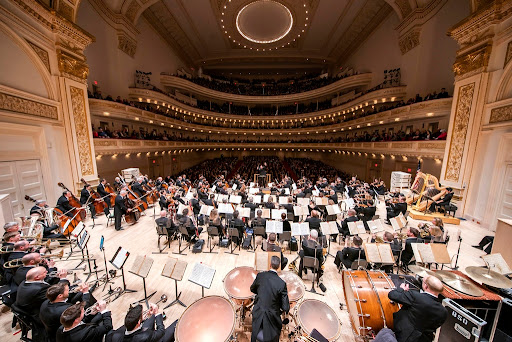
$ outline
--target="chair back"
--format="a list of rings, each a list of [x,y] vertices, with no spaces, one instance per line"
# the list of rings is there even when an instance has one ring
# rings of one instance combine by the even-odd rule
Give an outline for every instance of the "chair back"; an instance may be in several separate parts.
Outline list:
[[[213,226],[213,225],[207,228],[208,235],[211,236],[219,236],[219,230],[217,226]]]
[[[259,226],[253,226],[254,230],[253,234],[256,236],[264,236],[265,234],[265,227]]]
[[[156,229],[158,235],[166,235],[167,237],[168,233],[167,235],[167,230],[165,226],[165,224],[157,224]]]
[[[239,232],[237,228],[228,228],[228,234],[231,238],[234,237],[239,237]]]
[[[294,217],[294,213],[292,212],[287,212],[287,220],[289,221],[293,221],[295,216]]]
[[[357,259],[353,261],[351,265],[351,269],[354,270],[362,269],[366,269],[368,265],[368,263],[366,260],[362,259]]]
[[[303,259],[303,263],[304,267],[311,268],[312,268],[316,271],[314,272],[318,271],[319,265],[319,261],[318,259],[314,257],[304,256]]]
[[[188,230],[187,230],[185,225],[181,224],[178,227],[179,232],[183,235],[185,236],[189,236]]]
[[[291,239],[291,231],[288,231],[284,232],[280,234],[279,235],[279,240],[280,242],[287,241],[289,242]]]

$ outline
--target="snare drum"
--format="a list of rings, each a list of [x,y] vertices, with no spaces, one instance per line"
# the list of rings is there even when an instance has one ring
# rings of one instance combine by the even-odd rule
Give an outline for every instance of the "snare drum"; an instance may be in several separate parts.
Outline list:
[[[218,296],[209,296],[200,299],[188,307],[181,316],[177,324],[175,334],[176,341],[181,342],[214,341],[225,342],[231,340],[235,325],[235,311],[232,304],[228,299]]]
[[[303,297],[305,293],[305,287],[303,282],[298,275],[293,272],[283,272],[278,276],[284,280],[287,286],[287,290],[290,304],[290,309],[292,309]]]
[[[226,276],[224,280],[224,287],[225,291],[229,297],[236,305],[240,305],[247,306],[251,304],[254,300],[255,294],[251,292],[250,287],[256,278],[257,272],[253,267],[244,266],[235,268],[229,272]]]
[[[372,334],[376,334],[384,327],[393,329],[393,313],[400,309],[399,305],[389,300],[388,293],[395,287],[390,277],[381,271],[357,271],[343,270],[343,285],[346,303],[353,329],[358,336],[367,336]]]
[[[333,341],[337,340],[341,333],[341,323],[333,309],[323,302],[313,299],[307,299],[297,305],[295,316],[297,323],[305,334],[310,335],[314,328],[329,341]]]

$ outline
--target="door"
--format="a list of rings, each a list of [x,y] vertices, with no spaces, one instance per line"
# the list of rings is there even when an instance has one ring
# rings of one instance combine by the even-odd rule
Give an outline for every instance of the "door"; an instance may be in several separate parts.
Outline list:
[[[17,217],[28,215],[33,203],[24,199],[25,194],[37,200],[45,198],[45,194],[41,169],[40,160],[26,160],[24,161],[18,161],[0,162],[0,193],[5,193],[9,195],[14,216]]]
[[[367,162],[367,174],[366,181],[369,182],[373,182],[375,178],[376,179],[380,179],[382,176],[382,161],[378,159],[369,159]]]
[[[158,177],[165,177],[163,170],[163,159],[160,155],[159,157],[150,157],[149,160],[149,176],[151,179],[155,179]]]
[[[503,193],[501,197],[502,198],[500,206],[498,210],[498,214],[497,218],[508,219],[512,219],[512,165],[508,165],[505,174],[505,179],[503,189]]]

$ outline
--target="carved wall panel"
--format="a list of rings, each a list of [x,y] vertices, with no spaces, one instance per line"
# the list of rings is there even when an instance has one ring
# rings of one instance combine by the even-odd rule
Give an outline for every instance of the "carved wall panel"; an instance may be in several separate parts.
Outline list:
[[[35,52],[40,59],[43,63],[49,72],[51,72],[50,66],[49,55],[47,51],[43,49],[29,41],[27,41],[28,43]]]
[[[74,57],[59,50],[57,55],[59,71],[65,76],[73,79],[80,82],[85,83],[87,79],[89,71],[88,65],[85,62],[81,61]]]
[[[509,63],[512,58],[512,41],[508,43],[505,58],[504,67],[506,67],[508,63]]]
[[[490,56],[492,47],[491,45],[485,45],[487,46],[480,47],[474,50],[464,54],[457,57],[453,67],[454,72],[456,76],[460,76],[477,70],[488,66]]]
[[[492,109],[491,112],[489,123],[495,123],[508,121],[512,121],[512,105],[508,105],[510,106],[506,106],[498,108]]]
[[[57,107],[21,98],[4,93],[0,93],[0,109],[9,111],[31,115],[39,117],[57,120],[58,118],[58,114]]]
[[[93,160],[89,131],[89,124],[87,118],[85,103],[85,95],[83,89],[71,86],[70,90],[72,106],[74,123],[76,135],[77,147],[82,176],[93,175],[94,173]]]
[[[461,168],[468,130],[474,91],[475,87],[475,83],[471,83],[460,87],[457,102],[452,130],[448,157],[446,167],[445,176],[444,178],[449,181],[458,182]]]
[[[411,31],[407,33],[399,39],[399,45],[402,55],[403,55],[414,48],[419,45],[420,31],[418,30],[411,30]]]

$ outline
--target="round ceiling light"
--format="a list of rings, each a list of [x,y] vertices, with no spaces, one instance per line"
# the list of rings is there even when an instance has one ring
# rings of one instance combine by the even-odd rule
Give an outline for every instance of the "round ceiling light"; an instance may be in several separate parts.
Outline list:
[[[289,33],[293,26],[293,17],[291,11],[284,5],[278,2],[271,0],[258,0],[244,6],[238,13],[236,19],[236,26],[239,33],[246,39],[252,42],[262,44],[268,44],[278,41],[283,38]]]

